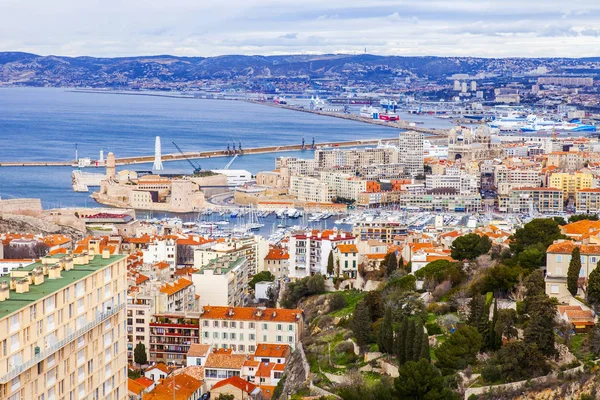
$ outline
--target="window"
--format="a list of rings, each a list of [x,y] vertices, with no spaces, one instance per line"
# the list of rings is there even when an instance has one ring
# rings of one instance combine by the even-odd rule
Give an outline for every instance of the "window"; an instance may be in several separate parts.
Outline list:
[[[562,263],[562,255],[557,255],[556,258],[556,262],[558,263]]]
[[[203,333],[203,337],[206,339],[210,338],[209,337],[209,332],[205,331]]]
[[[267,340],[267,335],[263,335],[263,342],[265,342],[266,344]]]
[[[556,267],[556,275],[561,276],[563,272],[562,267]]]
[[[9,318],[10,330],[11,333],[14,332],[18,331],[20,328],[19,314],[18,313],[14,315],[13,315]]]
[[[249,334],[249,339],[250,341],[254,341],[255,339],[255,334]]]
[[[229,327],[228,326],[228,322],[227,321],[223,321],[222,323],[222,327],[225,328]]]
[[[235,321],[231,321],[230,323],[230,327],[232,328],[236,328],[236,323]]]
[[[217,327],[218,329],[219,325],[219,321],[213,321],[213,327]]]
[[[243,352],[245,348],[245,346],[243,345],[239,345],[238,347],[240,352]]]
[[[205,320],[203,322],[203,326],[206,327],[210,326],[209,325],[209,321]]]
[[[281,331],[283,330],[282,325],[283,324],[277,324],[277,331]]]
[[[278,335],[276,338],[276,340],[279,344],[280,343],[282,342],[282,336]]]
[[[263,323],[262,326],[262,330],[267,330],[268,328],[266,323]]]
[[[255,324],[254,322],[250,322],[249,325],[249,329],[255,329]]]
[[[227,332],[223,332],[222,334],[222,338],[225,339],[229,338],[228,337],[228,336]]]
[[[235,333],[231,333],[230,336],[231,339],[234,340],[236,339],[236,335]]]
[[[213,332],[213,339],[218,339],[219,337],[219,333],[217,332]]]
[[[598,259],[597,261],[597,257],[592,256],[591,258],[590,256],[590,262],[595,264],[596,262],[597,264]]]
[[[45,312],[48,313],[53,312],[55,308],[55,301],[54,296],[51,296],[44,301],[45,308]]]
[[[240,322],[240,327],[239,325],[240,329],[244,329],[244,322]]]
[[[551,288],[550,293],[553,294],[558,294],[559,292],[559,286],[557,285],[551,285]]]
[[[288,336],[288,341],[289,343],[293,343],[293,336]]]
[[[288,326],[288,331],[293,331],[293,326],[294,325],[290,324]]]

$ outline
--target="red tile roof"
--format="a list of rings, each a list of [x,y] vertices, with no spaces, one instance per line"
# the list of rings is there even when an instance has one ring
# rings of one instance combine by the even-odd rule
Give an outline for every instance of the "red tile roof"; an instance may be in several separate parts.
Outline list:
[[[264,309],[248,307],[207,306],[205,306],[200,318],[205,319],[231,320],[252,321],[269,321],[286,322],[290,323],[295,322],[302,317],[302,310],[298,309],[276,309],[268,308]]]
[[[229,385],[233,386],[249,394],[253,392],[257,387],[257,386],[243,379],[238,376],[234,376],[218,382],[211,389],[217,389]]]

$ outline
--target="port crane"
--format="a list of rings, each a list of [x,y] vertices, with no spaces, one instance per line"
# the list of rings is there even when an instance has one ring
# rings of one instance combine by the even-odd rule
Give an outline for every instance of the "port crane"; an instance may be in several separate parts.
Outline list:
[[[201,169],[200,165],[196,165],[182,150],[175,142],[171,142],[182,155],[185,159],[192,167],[194,172],[192,173],[195,175],[196,175],[200,174],[201,170]]]

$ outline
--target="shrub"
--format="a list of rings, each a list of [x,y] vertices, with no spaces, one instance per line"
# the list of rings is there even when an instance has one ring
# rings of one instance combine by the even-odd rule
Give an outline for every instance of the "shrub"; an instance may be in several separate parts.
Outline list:
[[[344,308],[348,305],[346,297],[341,293],[336,292],[331,295],[330,294],[329,305],[329,311],[331,312],[343,309]]]
[[[442,330],[439,325],[435,322],[428,322],[425,324],[426,330],[427,328],[428,335],[435,335],[442,334]]]

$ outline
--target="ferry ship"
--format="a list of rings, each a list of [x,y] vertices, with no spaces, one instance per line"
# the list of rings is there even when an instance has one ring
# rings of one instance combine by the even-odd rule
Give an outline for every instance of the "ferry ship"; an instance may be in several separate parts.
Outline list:
[[[364,118],[375,119],[379,119],[380,112],[377,108],[370,106],[362,106],[360,110],[360,116]]]
[[[396,101],[387,99],[383,99],[381,100],[380,101],[380,106],[384,111],[396,113],[395,112],[398,106],[398,104]]]
[[[522,132],[549,132],[554,131],[577,132],[596,132],[596,126],[592,125],[583,124],[578,120],[573,120],[569,122],[563,121],[556,121],[539,119],[534,115],[528,117],[528,124],[520,128]]]
[[[398,115],[394,113],[383,113],[379,114],[379,120],[390,121],[398,121],[400,120],[399,115]]]

